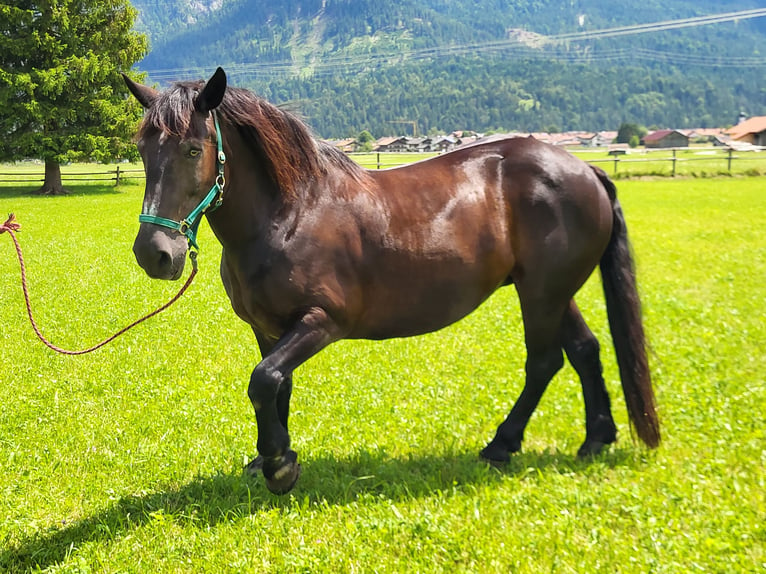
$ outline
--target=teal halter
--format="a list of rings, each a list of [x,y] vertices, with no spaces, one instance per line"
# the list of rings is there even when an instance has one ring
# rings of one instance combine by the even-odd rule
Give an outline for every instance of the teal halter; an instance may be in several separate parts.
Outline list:
[[[200,250],[195,240],[202,215],[216,210],[223,203],[223,194],[225,183],[224,168],[226,157],[223,150],[222,139],[216,112],[212,111],[217,140],[217,164],[218,172],[214,185],[205,197],[189,215],[180,222],[150,214],[143,213],[139,215],[139,223],[151,223],[172,229],[177,231],[186,237],[190,248]]]

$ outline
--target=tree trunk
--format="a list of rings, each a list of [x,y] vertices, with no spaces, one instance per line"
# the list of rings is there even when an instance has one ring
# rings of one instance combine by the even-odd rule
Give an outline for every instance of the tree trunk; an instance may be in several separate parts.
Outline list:
[[[34,195],[64,195],[70,192],[63,187],[62,182],[60,164],[52,160],[46,159],[45,162],[45,172],[43,186],[31,193]]]

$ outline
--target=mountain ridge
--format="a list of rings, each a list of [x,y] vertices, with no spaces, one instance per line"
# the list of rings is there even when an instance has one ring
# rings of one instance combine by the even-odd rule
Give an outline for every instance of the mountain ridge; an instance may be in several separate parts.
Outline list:
[[[675,0],[667,2],[648,0],[629,8],[604,0],[541,0],[534,2],[487,0],[401,0],[285,0],[278,4],[265,0],[192,1],[175,0],[165,3],[133,0],[140,13],[139,27],[147,32],[153,49],[139,66],[155,82],[208,76],[219,64],[226,68],[232,83],[251,88],[274,103],[297,102],[312,126],[324,137],[340,137],[368,129],[377,136],[395,133],[394,120],[415,119],[421,132],[460,129],[488,130],[615,129],[623,120],[664,127],[713,127],[732,124],[740,110],[752,115],[766,114],[766,91],[757,79],[766,63],[758,48],[766,35],[766,18],[605,38],[588,37],[606,29],[721,13],[720,2]],[[763,1],[728,2],[726,12],[762,8]]]

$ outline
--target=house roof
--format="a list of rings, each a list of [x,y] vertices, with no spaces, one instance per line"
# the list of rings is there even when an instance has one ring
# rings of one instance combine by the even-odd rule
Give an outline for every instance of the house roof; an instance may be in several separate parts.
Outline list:
[[[355,138],[344,138],[346,139],[330,140],[326,140],[327,142],[336,147],[341,148],[357,143]]]
[[[688,137],[679,131],[670,129],[664,129],[662,130],[658,130],[644,136],[643,141],[646,142],[651,142],[658,141],[664,138],[673,133],[677,133],[685,137]]]
[[[755,116],[757,117],[752,117],[734,126],[725,132],[734,139],[739,139],[750,134],[759,133],[766,131],[766,116]]]
[[[690,128],[684,129],[677,130],[691,138],[694,137],[716,137],[721,135],[725,131],[721,128]]]
[[[376,146],[387,146],[395,142],[406,139],[401,136],[386,136],[378,139],[375,143]]]

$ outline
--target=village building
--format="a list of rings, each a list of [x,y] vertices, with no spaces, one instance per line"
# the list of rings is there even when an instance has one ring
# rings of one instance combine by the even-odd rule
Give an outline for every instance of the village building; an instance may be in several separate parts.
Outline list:
[[[689,137],[685,134],[678,130],[665,129],[655,131],[645,136],[642,141],[646,148],[677,148],[689,146]]]
[[[721,128],[692,128],[690,129],[682,129],[678,131],[688,136],[690,142],[697,143],[711,143],[715,144],[724,134],[724,130]]]
[[[431,144],[431,151],[438,152],[440,153],[450,151],[458,145],[459,141],[457,138],[450,136],[439,136],[434,138]]]
[[[346,139],[334,140],[327,140],[332,145],[345,153],[351,153],[356,151],[358,144],[357,140],[354,138],[344,138]]]
[[[373,144],[373,151],[380,152],[405,152],[410,151],[409,146],[407,142],[407,138],[403,136],[381,137]]]
[[[726,134],[730,136],[732,140],[740,143],[758,146],[766,146],[766,116],[752,117],[739,123],[726,131]]]

